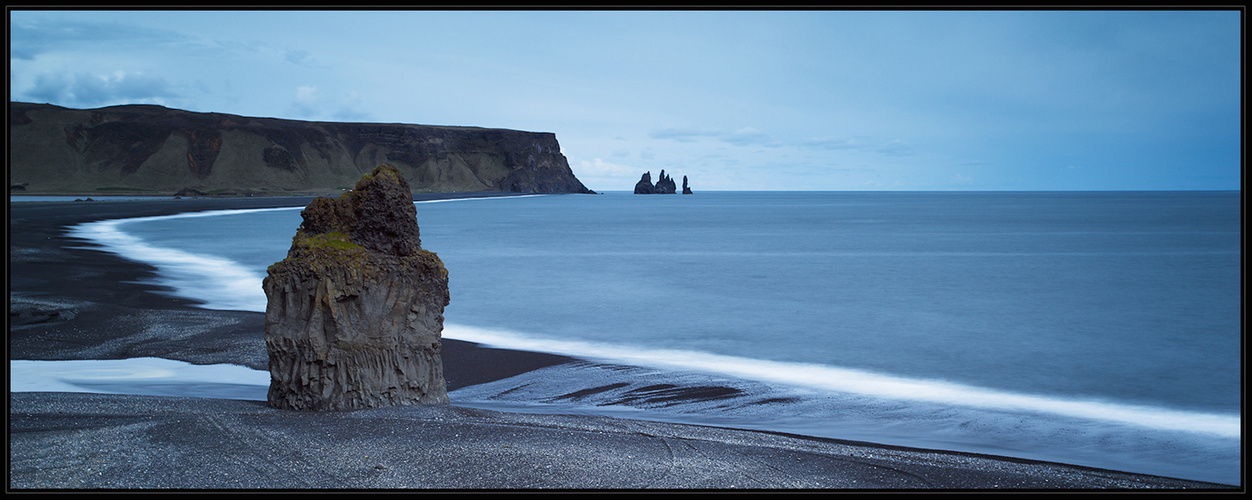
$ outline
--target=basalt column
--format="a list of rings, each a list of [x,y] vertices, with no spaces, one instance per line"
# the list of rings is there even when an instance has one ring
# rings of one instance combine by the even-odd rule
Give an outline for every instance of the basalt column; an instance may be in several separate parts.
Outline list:
[[[271,377],[268,400],[271,407],[304,410],[338,410],[410,404],[440,404],[448,402],[440,352],[444,309],[449,302],[447,271],[436,254],[422,249],[410,187],[395,167],[384,164],[362,178],[353,190],[335,199],[321,197],[312,201],[302,212],[303,219],[286,258],[270,267],[263,285],[268,300],[265,331]]]

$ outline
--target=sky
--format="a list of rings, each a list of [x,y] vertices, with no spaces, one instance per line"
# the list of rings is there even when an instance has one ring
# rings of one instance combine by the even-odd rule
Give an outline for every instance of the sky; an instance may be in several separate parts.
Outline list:
[[[83,108],[143,102],[194,111],[305,120],[471,126],[555,133],[576,176],[594,191],[631,190],[644,172],[690,178],[692,190],[1241,190],[1242,173],[1242,10],[912,11],[526,11],[248,11],[28,10],[9,8],[9,100]]]

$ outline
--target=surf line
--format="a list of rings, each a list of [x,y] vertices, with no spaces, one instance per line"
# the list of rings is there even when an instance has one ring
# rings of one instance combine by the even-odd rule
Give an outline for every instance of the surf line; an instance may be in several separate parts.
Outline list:
[[[1090,400],[1068,399],[1007,392],[939,380],[913,379],[825,365],[755,359],[684,350],[651,349],[612,344],[542,338],[509,332],[446,323],[443,336],[501,348],[545,352],[583,358],[664,369],[697,371],[774,384],[893,400],[915,401],[1005,411],[1024,411],[1119,423],[1157,429],[1208,434],[1226,438],[1241,438],[1242,428],[1239,415],[1233,416]]]
[[[158,269],[156,284],[170,288],[175,296],[195,301],[199,307],[208,309],[264,312],[266,301],[261,284],[263,277],[237,262],[224,257],[195,254],[180,250],[155,246],[122,230],[124,224],[135,222],[279,210],[291,210],[295,208],[228,210],[121,219],[114,219],[80,224],[69,229],[68,235],[93,242],[104,250],[122,257],[154,266]]]
[[[457,325],[445,325],[445,336],[498,347],[609,360],[635,365],[716,373],[751,380],[890,399],[919,401],[1009,411],[1029,411],[1128,424],[1158,429],[1205,433],[1230,438],[1241,438],[1240,417],[1088,400],[1066,399],[1000,391],[938,380],[912,379],[824,365],[751,359],[693,351],[642,349],[620,345],[549,339]],[[101,221],[83,224],[70,229],[71,235],[92,241],[121,256],[154,265],[166,279],[161,284],[172,287],[179,296],[205,302],[204,308],[264,312],[266,301],[261,286],[262,277],[229,259],[191,254],[177,250],[153,246],[121,230],[121,224],[136,221],[211,216],[282,210],[297,210],[303,207],[219,210]],[[211,288],[222,291],[214,301],[203,296],[206,280]],[[200,282],[195,290],[179,282]],[[179,279],[190,275],[197,280]]]

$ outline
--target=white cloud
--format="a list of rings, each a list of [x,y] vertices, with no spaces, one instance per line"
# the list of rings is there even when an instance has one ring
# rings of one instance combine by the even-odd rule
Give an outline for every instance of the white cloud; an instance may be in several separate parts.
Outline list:
[[[92,20],[70,20],[44,19],[37,17],[42,13],[28,12],[14,12],[10,24],[10,58],[26,60],[35,60],[52,55],[78,51],[87,48],[107,47],[113,49],[133,50],[154,47],[173,46],[188,42],[188,37],[173,30],[137,26],[122,22],[104,22]]]
[[[761,131],[752,127],[745,127],[732,131],[714,130],[689,127],[691,128],[668,127],[650,132],[650,137],[657,139],[670,140],[683,143],[693,143],[705,138],[717,139],[722,142],[738,146],[748,146],[752,145],[767,146],[778,146],[782,144]]]
[[[137,103],[166,105],[178,100],[180,94],[164,78],[143,73],[116,70],[105,74],[75,73],[66,74],[54,73],[41,74],[36,77],[32,86],[14,94],[15,100],[53,103],[69,107],[92,108],[112,105]]]
[[[340,94],[338,98],[327,97],[317,86],[309,85],[297,86],[291,109],[292,114],[302,119],[317,120],[360,121],[367,121],[371,119],[371,113],[367,111],[363,101],[358,93],[354,91],[347,91]]]
[[[694,142],[699,139],[709,137],[717,137],[723,134],[720,132],[690,128],[667,127],[663,129],[654,131],[649,136],[653,138],[671,140],[679,142]]]
[[[880,146],[877,150],[880,153],[891,156],[908,156],[913,154],[913,149],[909,144],[902,140],[896,139]]]
[[[366,121],[371,119],[372,115],[366,108],[364,101],[356,91],[348,91],[343,93],[337,104],[337,108],[334,112],[333,117],[338,120],[349,121]]]
[[[306,66],[311,65],[311,57],[308,51],[300,50],[289,50],[285,52],[285,59],[289,62],[301,66]]]
[[[317,87],[313,86],[299,86],[296,90],[296,100],[299,102],[304,102],[308,103],[315,102],[319,99],[319,95]]]
[[[571,160],[570,166],[576,177],[589,188],[598,191],[630,190],[639,179],[643,172],[648,168],[630,166],[606,161],[600,158],[594,158],[590,160]]]
[[[293,102],[291,106],[291,112],[294,116],[305,119],[321,117],[323,108],[319,91],[316,86],[300,86],[296,88]]]
[[[605,161],[600,158],[595,158],[591,160],[581,160],[576,163],[571,164],[571,169],[575,172],[575,176],[602,177],[629,176],[633,175],[636,176],[641,175],[642,170],[637,167],[633,167],[609,162]]]
[[[811,138],[801,142],[802,146],[825,149],[837,150],[854,149],[861,149],[867,147],[868,143],[866,139],[860,137],[840,138],[834,138],[823,137],[819,138]]]
[[[729,133],[721,134],[719,139],[724,142],[739,146],[746,146],[753,145],[777,147],[781,145],[779,142],[772,139],[766,134],[752,127],[745,127]]]

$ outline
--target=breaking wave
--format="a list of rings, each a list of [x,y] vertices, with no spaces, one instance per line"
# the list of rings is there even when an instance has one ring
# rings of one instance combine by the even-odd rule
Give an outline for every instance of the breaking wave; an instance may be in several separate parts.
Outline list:
[[[158,274],[154,284],[169,288],[173,295],[199,302],[203,308],[210,309],[265,312],[266,299],[261,284],[263,275],[230,259],[211,255],[195,254],[180,250],[155,246],[124,231],[124,226],[135,222],[194,217],[205,217],[266,211],[299,210],[300,207],[288,208],[227,210],[186,213],[172,215],[98,221],[74,226],[67,232],[71,236],[88,240],[100,246],[105,250],[127,258],[149,264],[157,268]]]
[[[892,400],[912,401],[1009,411],[1025,411],[1120,423],[1154,429],[1200,433],[1230,438],[1241,438],[1241,416],[1175,410],[1094,400],[1072,399],[1000,391],[944,381],[902,377],[819,364],[774,361],[721,355],[689,350],[649,349],[624,345],[560,339],[448,323],[445,328],[444,337],[509,349],[543,352],[631,365],[711,373],[741,379],[828,392],[852,394]],[[158,270],[157,284],[171,288],[173,295],[201,302],[201,308],[265,312],[266,300],[261,284],[264,275],[230,259],[154,246],[124,231],[124,225],[136,221],[226,215],[265,211],[297,210],[301,207],[210,211],[141,218],[99,221],[72,227],[70,235],[95,242],[108,251],[155,266]]]
[[[444,337],[509,349],[545,352],[601,361],[673,370],[697,371],[752,381],[834,393],[852,394],[890,400],[912,401],[1004,411],[1023,411],[1118,423],[1163,430],[1201,433],[1230,438],[1241,438],[1241,418],[1237,415],[1223,415],[1120,404],[1093,400],[1068,399],[998,391],[937,380],[913,379],[825,365],[772,361],[681,350],[644,349],[631,346],[542,338],[501,331],[449,324],[445,328]]]
[[[519,332],[448,323],[443,337],[501,348],[559,354],[590,361],[545,368],[500,381],[463,388],[450,395],[457,404],[507,410],[604,414],[646,419],[728,426],[873,442],[1007,455],[1230,483],[1240,480],[1228,471],[1240,468],[1241,415],[1198,412],[1075,397],[1068,398],[1004,391],[934,379],[911,378],[820,364],[772,361],[689,350],[652,348],[614,343],[548,338],[541,332]],[[69,235],[90,241],[110,252],[155,266],[159,272],[155,283],[168,288],[173,295],[197,301],[203,308],[264,312],[263,272],[226,258],[159,247],[126,232],[126,224],[139,221],[302,209],[294,208],[226,210],[94,222],[72,227]],[[25,378],[40,377],[63,385],[43,385],[44,390],[157,394],[174,386],[184,395],[190,387],[215,397],[265,398],[258,388],[264,372],[247,374],[251,382],[217,384],[208,372],[193,374],[186,367],[156,366],[149,360],[132,369],[131,376],[104,380],[66,373],[52,377],[46,368],[31,369],[11,363],[11,370]],[[174,382],[143,377],[161,370]]]

